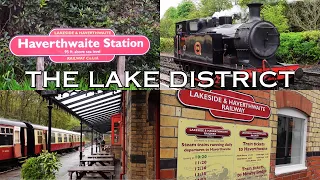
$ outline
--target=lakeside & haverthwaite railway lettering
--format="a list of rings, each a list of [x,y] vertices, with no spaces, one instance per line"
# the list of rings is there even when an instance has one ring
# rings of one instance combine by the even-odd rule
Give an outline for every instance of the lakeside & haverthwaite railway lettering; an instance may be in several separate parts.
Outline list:
[[[216,102],[223,103],[222,105],[221,103],[221,109],[224,110],[235,112],[244,113],[244,112],[246,109],[247,108],[262,111],[266,111],[265,107],[258,104],[254,104],[247,102],[243,102],[232,99],[230,99],[226,97],[222,98],[221,96],[217,96],[205,93],[199,92],[195,92],[191,90],[190,91],[190,97]]]

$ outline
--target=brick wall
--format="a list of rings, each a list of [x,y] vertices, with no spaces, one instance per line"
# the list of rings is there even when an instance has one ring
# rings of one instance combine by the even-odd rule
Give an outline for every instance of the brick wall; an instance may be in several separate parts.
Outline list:
[[[271,167],[270,172],[270,179],[320,179],[320,153],[319,149],[320,143],[320,91],[240,91],[242,92],[254,96],[256,102],[258,102],[269,105],[271,108],[271,115],[268,120],[256,118],[251,122],[242,122],[230,120],[214,118],[207,110],[192,109],[184,106],[179,102],[176,96],[176,91],[161,91],[160,94],[160,162],[160,175],[161,179],[175,179],[176,177],[177,164],[178,128],[178,121],[180,118],[197,120],[214,121],[229,123],[268,127],[272,128],[271,158],[270,163]],[[278,123],[277,108],[288,107],[298,109],[309,116],[307,138],[307,155],[306,164],[309,168],[307,170],[279,176],[275,176],[275,163],[277,139],[277,127]]]
[[[155,179],[154,154],[155,149],[154,147],[155,141],[154,124],[150,124],[148,121],[148,99],[150,92],[148,91],[127,91],[126,120],[126,175],[128,179]]]

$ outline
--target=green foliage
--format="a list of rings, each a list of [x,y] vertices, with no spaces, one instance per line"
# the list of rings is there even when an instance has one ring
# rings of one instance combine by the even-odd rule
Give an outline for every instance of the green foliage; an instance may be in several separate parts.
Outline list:
[[[47,126],[48,118],[48,112],[47,107],[48,103],[38,94],[34,91],[17,91],[0,91],[0,117],[11,119],[16,119],[20,121],[27,121],[36,124]],[[78,125],[79,125],[79,121],[69,114],[62,110],[57,108],[54,106],[52,114],[52,126],[56,128],[64,129],[69,130],[73,128]]]
[[[176,7],[178,8],[171,7],[167,10],[160,21],[160,36],[164,38],[173,38],[175,34],[175,23],[184,20],[201,18],[203,17],[212,16],[214,12],[227,9],[232,7],[231,2],[230,0],[201,0],[198,9],[197,7],[193,1],[189,0],[184,0]]]
[[[160,38],[160,52],[164,52],[171,53],[174,51],[174,39],[172,38]]]
[[[288,32],[289,28],[288,19],[285,15],[286,11],[286,7],[284,3],[285,2],[282,2],[275,5],[264,5],[262,10],[261,11],[261,16],[262,16],[264,20],[272,22],[277,28],[280,33],[283,32]]]
[[[312,64],[316,63],[320,61],[320,31],[306,31],[308,32],[288,33],[282,33],[280,37],[280,41],[281,43],[276,55],[279,61],[290,63],[308,64]]]
[[[190,0],[183,0],[177,7],[177,17],[186,17],[192,12],[196,10],[195,4]]]
[[[165,18],[172,19],[176,19],[178,17],[177,13],[177,9],[173,7],[171,7],[167,9],[163,17]]]
[[[287,15],[290,21],[289,21],[294,30],[299,31],[304,31],[319,30],[320,28],[320,15],[319,17],[320,11],[320,1],[318,0],[304,0],[302,1],[297,1],[294,3],[290,3],[288,6],[288,11]]]
[[[38,159],[35,157],[30,157],[22,166],[21,175],[23,179],[29,180],[36,179],[42,179],[42,175],[43,176],[41,171],[38,171],[42,168],[41,167],[40,163],[38,163]]]
[[[212,16],[215,12],[218,12],[223,10],[232,8],[232,4],[230,0],[211,0],[201,0],[200,10],[202,17]]]
[[[160,36],[163,37],[174,37],[175,35],[175,20],[171,19],[161,19],[160,22]],[[161,45],[160,43],[160,47],[161,49]]]
[[[42,179],[51,180],[55,179],[55,175],[61,165],[58,158],[57,159],[56,153],[48,153],[47,151],[43,151],[38,157],[32,157],[28,159],[27,160],[22,166],[22,170],[21,172],[22,178],[27,180]]]

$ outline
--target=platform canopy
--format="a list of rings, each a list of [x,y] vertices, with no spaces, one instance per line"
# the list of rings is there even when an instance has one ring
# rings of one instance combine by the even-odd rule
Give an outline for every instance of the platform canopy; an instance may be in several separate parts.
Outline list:
[[[119,113],[121,111],[122,99],[122,95],[121,90],[113,91],[104,91],[100,90],[96,91],[88,91],[74,90],[66,91],[56,90],[52,91],[48,90],[38,91],[39,94],[45,98],[49,99],[50,98],[54,104],[55,104],[77,118],[91,128],[101,133],[105,133],[111,130],[111,122],[110,117],[115,114]]]

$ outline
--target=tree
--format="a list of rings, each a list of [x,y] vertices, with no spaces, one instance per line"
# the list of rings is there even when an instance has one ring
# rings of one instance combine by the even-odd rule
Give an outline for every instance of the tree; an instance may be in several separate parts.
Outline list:
[[[276,5],[264,5],[262,10],[261,13],[262,17],[264,20],[272,22],[277,28],[280,33],[282,32],[286,32],[289,30],[288,19],[285,15],[286,9],[285,2],[283,1],[284,2],[280,2]]]
[[[201,0],[200,9],[201,15],[204,17],[208,16],[212,16],[215,12],[217,12],[231,8],[232,6],[231,0]]]
[[[177,18],[178,17],[177,13],[177,9],[173,7],[169,7],[171,8],[168,8],[163,16],[163,19],[172,19],[172,20]]]
[[[302,2],[298,2],[294,3],[288,7],[288,13],[289,19],[292,25],[295,26],[304,31],[315,30],[319,30],[320,28],[320,1],[318,0],[305,0]]]
[[[194,11],[196,11],[196,7],[195,5],[192,1],[188,0],[183,0],[177,7],[177,17],[180,18],[187,18],[188,15]]]

